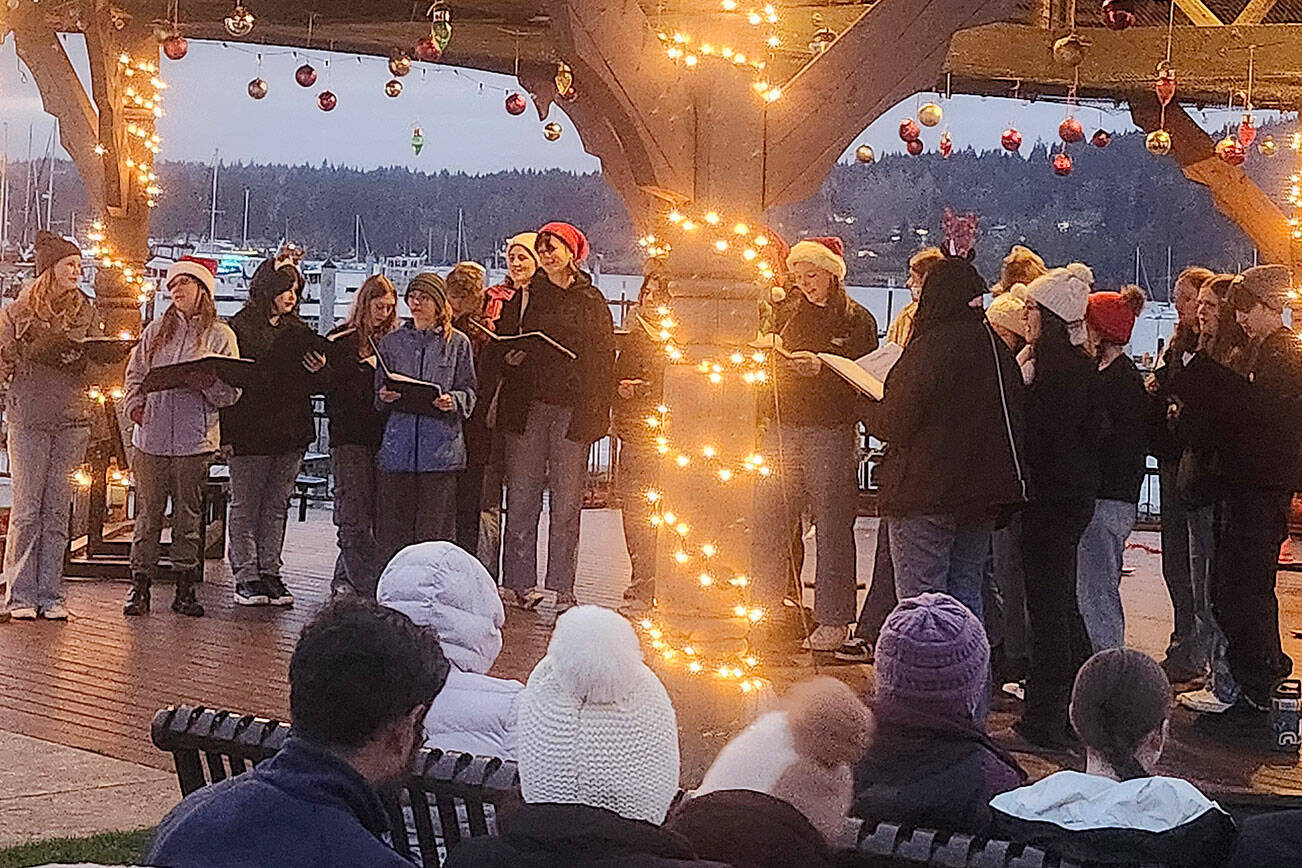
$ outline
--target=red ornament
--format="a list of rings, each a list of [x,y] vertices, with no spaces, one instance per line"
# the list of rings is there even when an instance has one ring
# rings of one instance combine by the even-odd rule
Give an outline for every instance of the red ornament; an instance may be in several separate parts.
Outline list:
[[[432,63],[436,62],[441,58],[442,50],[432,37],[426,37],[417,42],[414,48],[413,53],[416,59],[423,62]]]
[[[1246,155],[1244,147],[1235,139],[1227,135],[1226,137],[1219,141],[1215,147],[1215,152],[1222,161],[1232,166],[1242,165]]]
[[[527,103],[524,97],[518,93],[512,93],[505,98],[505,108],[508,114],[515,116],[520,115],[526,111],[527,107]]]
[[[951,135],[947,130],[941,134],[938,148],[943,158],[947,158],[951,155],[953,148],[953,144]]]
[[[1085,137],[1084,131],[1080,121],[1072,117],[1068,117],[1061,122],[1058,129],[1059,136],[1065,143],[1077,143],[1083,141]]]
[[[1256,129],[1253,116],[1249,113],[1245,113],[1238,128],[1238,142],[1245,150],[1252,144],[1256,137]]]
[[[907,142],[918,140],[921,134],[920,128],[917,122],[912,118],[907,118],[900,122],[899,131],[899,136],[902,141]]]
[[[1136,17],[1134,10],[1134,0],[1103,0],[1101,11],[1102,23],[1109,29],[1116,31],[1122,31],[1127,29],[1135,23]]]
[[[910,155],[917,156],[923,152],[924,146],[920,139],[913,139],[906,142],[906,150]]]
[[[1054,158],[1052,163],[1054,173],[1059,176],[1065,176],[1071,174],[1073,167],[1073,162],[1070,156],[1065,153],[1058,153]]]
[[[1176,91],[1176,78],[1173,72],[1165,68],[1160,71],[1159,76],[1154,85],[1154,91],[1163,107],[1167,106],[1173,99]]]
[[[1091,138],[1091,144],[1097,148],[1106,148],[1111,142],[1112,137],[1108,132],[1102,129],[1098,129],[1093,134]]]
[[[1011,152],[1017,152],[1022,143],[1022,136],[1020,132],[1014,128],[1010,127],[1004,131],[1001,136],[1001,144],[1004,149]]]
[[[313,86],[317,80],[317,74],[315,69],[308,63],[303,63],[295,72],[295,81],[302,87],[307,88]]]
[[[178,61],[185,57],[188,52],[188,42],[184,37],[177,33],[173,33],[162,40],[162,48],[165,55],[171,60]]]
[[[319,108],[323,111],[328,112],[333,110],[337,105],[337,96],[332,92],[328,90],[321,92],[318,96],[317,100]]]

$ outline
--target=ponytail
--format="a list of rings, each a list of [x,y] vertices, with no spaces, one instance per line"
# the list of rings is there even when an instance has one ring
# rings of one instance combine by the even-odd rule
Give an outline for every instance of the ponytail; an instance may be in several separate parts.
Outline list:
[[[1085,745],[1105,761],[1121,781],[1149,776],[1138,760],[1137,752],[1146,739],[1165,725],[1170,710],[1170,688],[1165,674],[1153,659],[1139,651],[1119,648],[1101,651],[1089,659],[1078,672],[1073,689],[1070,708],[1071,721]]]

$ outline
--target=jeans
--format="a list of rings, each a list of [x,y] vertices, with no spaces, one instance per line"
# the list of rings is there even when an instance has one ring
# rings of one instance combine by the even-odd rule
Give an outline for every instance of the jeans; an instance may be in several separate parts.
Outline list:
[[[5,608],[46,608],[63,602],[62,578],[69,540],[69,516],[73,486],[71,475],[84,459],[89,436],[88,427],[76,426],[48,429],[10,425],[7,445],[11,475],[12,508],[4,555],[4,571],[7,582]]]
[[[1161,539],[1163,576],[1174,611],[1174,625],[1166,655],[1182,663],[1189,661],[1189,654],[1182,649],[1183,644],[1193,636],[1195,629],[1195,595],[1191,573],[1190,527],[1187,510],[1179,494],[1177,483],[1178,460],[1159,461],[1159,479],[1161,506]]]
[[[361,596],[374,597],[379,574],[383,566],[380,562],[375,532],[377,509],[377,472],[375,451],[369,446],[358,444],[343,444],[330,447],[334,482],[333,491],[333,519],[336,526],[338,550],[332,585],[350,587]]]
[[[834,427],[786,425],[768,430],[761,441],[761,452],[775,472],[756,484],[754,502],[755,525],[752,529],[752,566],[758,600],[771,612],[780,612],[783,598],[787,596],[790,530],[799,524],[802,509],[807,503],[811,509],[816,530],[815,623],[825,626],[845,626],[855,620],[856,584],[854,523],[857,515],[857,456],[853,424]]]
[[[655,579],[657,531],[649,522],[653,509],[645,494],[647,490],[658,488],[660,459],[653,446],[645,436],[621,439],[618,468],[618,480],[620,492],[622,526],[632,569],[629,594],[647,602],[653,599],[655,592]]]
[[[280,576],[282,564],[281,556],[284,540],[289,502],[302,459],[302,452],[296,451],[273,455],[234,456],[230,459],[231,499],[228,521],[228,559],[237,584],[257,581],[261,575]]]
[[[402,549],[415,543],[440,540],[451,541],[455,535],[455,520],[457,471],[429,472],[392,472],[380,470],[377,476],[377,511],[376,528],[378,548],[385,564]]]
[[[478,556],[478,551],[485,470],[485,465],[467,466],[457,473],[455,497],[455,531],[453,541],[461,548],[472,555]]]
[[[202,500],[212,455],[207,453],[188,456],[157,456],[136,449],[134,456],[133,472],[136,492],[136,509],[130,558],[131,573],[149,573],[157,568],[159,557],[160,537],[169,496],[172,502],[171,538],[169,556],[173,569],[179,572],[197,570],[201,565],[203,541],[200,532]]]
[[[1030,642],[1026,603],[1026,584],[1022,550],[1022,517],[1020,512],[1010,518],[1007,525],[992,532],[991,543],[993,562],[993,581],[999,592],[1003,605],[1002,635],[1004,658],[1015,670],[1023,667],[1030,656]]]
[[[1077,603],[1094,652],[1124,646],[1124,613],[1120,593],[1120,585],[1125,543],[1136,522],[1136,504],[1116,500],[1100,499],[1095,501],[1093,516],[1081,537],[1077,550]]]
[[[924,516],[891,516],[889,523],[890,542],[897,596],[902,599],[928,592],[946,593],[965,605],[979,618],[983,617],[982,585],[984,564],[989,551],[993,519],[960,522],[954,515],[928,515]]]
[[[889,519],[881,517],[878,525],[871,583],[854,631],[855,637],[875,646],[886,619],[898,603],[890,548]]]
[[[1212,576],[1215,562],[1216,506],[1207,506],[1187,511],[1188,518],[1191,574],[1193,583],[1195,607],[1195,631],[1193,637],[1181,647],[1187,648],[1189,664],[1195,669],[1209,671],[1208,687],[1220,700],[1232,703],[1238,699],[1240,691],[1230,671],[1226,653],[1226,639],[1214,616],[1212,601]]]
[[[1018,728],[1058,740],[1067,732],[1069,699],[1076,672],[1089,655],[1089,640],[1078,610],[1076,587],[1077,546],[1092,517],[1094,504],[1092,500],[1073,501],[1033,501],[1023,510],[1022,543],[1028,616],[1031,630],[1031,656],[1027,679],[1025,709]]]
[[[569,440],[566,435],[572,413],[570,408],[534,402],[529,405],[524,433],[507,436],[506,467],[507,511],[503,541],[503,585],[521,593],[537,586],[537,543],[544,487],[549,491],[549,532],[545,587],[562,595],[572,595],[576,576],[581,511],[589,445]]]
[[[1291,494],[1240,488],[1229,492],[1222,502],[1215,547],[1215,565],[1212,584],[1212,599],[1215,618],[1227,640],[1226,654],[1231,674],[1247,699],[1259,706],[1268,706],[1274,686],[1291,672],[1293,661],[1283,653],[1280,638],[1276,584],[1279,550],[1286,536]]]
[[[491,457],[484,469],[481,497],[481,508],[479,520],[479,536],[477,544],[477,557],[496,581],[500,576],[502,516],[502,505],[505,476],[505,434],[494,430]]]

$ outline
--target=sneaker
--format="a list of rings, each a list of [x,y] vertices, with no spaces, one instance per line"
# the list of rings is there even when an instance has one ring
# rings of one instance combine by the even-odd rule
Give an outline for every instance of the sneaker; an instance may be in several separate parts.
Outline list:
[[[1205,714],[1222,714],[1230,710],[1237,703],[1222,701],[1211,689],[1205,689],[1178,694],[1176,700],[1180,705],[1193,711]]]
[[[10,610],[9,615],[13,620],[32,621],[37,620],[38,614],[36,607],[18,607]]]
[[[258,606],[270,604],[269,591],[260,579],[255,581],[237,583],[235,591],[235,602],[240,605],[247,606]]]
[[[1206,668],[1199,668],[1182,662],[1169,656],[1161,661],[1160,665],[1171,684],[1185,683],[1193,681],[1206,676]]]
[[[67,608],[61,604],[57,603],[44,608],[39,613],[42,618],[53,621],[66,621],[69,616]]]
[[[834,658],[838,661],[849,663],[871,664],[874,659],[874,647],[865,640],[852,636],[840,645],[834,653]]]
[[[577,600],[573,594],[557,593],[554,609],[555,613],[558,616],[578,605]]]
[[[260,578],[267,591],[267,602],[274,606],[291,606],[295,603],[293,595],[287,588],[279,576],[267,574]]]
[[[534,612],[547,596],[537,589],[531,589],[522,594],[513,588],[502,586],[499,590],[499,595],[505,606],[523,611]]]
[[[845,625],[818,625],[800,646],[803,650],[815,652],[835,652],[846,642],[849,636],[849,628]]]
[[[1025,701],[1025,680],[1004,683],[1001,687],[1001,691],[1005,694],[1019,701]]]

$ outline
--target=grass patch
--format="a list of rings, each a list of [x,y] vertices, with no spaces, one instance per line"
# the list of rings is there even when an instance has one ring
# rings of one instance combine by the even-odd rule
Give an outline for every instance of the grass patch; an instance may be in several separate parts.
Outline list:
[[[30,842],[0,850],[0,868],[27,868],[52,863],[96,863],[112,865],[136,865],[141,863],[153,829],[105,833],[79,838],[64,838]]]

